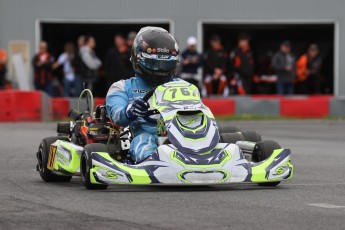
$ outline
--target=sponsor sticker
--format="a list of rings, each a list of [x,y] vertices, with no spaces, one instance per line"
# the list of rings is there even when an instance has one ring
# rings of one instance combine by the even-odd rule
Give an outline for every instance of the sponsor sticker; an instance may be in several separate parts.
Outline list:
[[[142,93],[140,94],[145,93],[146,93],[150,91],[151,90],[139,89],[133,89],[132,92],[137,93]]]
[[[285,171],[283,166],[279,167],[275,170],[278,176],[279,175],[280,175],[284,173],[284,171]]]
[[[197,120],[197,118],[193,118],[193,119],[185,121],[185,125],[190,125],[196,122]]]
[[[158,55],[158,58],[161,59],[168,59],[171,57],[168,55]]]
[[[165,46],[164,48],[157,48],[157,52],[162,53],[169,53],[170,52],[169,49],[168,50]]]
[[[122,176],[122,175],[115,172],[109,171],[108,172],[107,170],[106,175],[109,179],[118,179],[119,176],[123,177]]]
[[[50,148],[48,159],[47,168],[51,170],[54,170],[55,159],[56,157],[57,146],[53,145],[51,145]]]

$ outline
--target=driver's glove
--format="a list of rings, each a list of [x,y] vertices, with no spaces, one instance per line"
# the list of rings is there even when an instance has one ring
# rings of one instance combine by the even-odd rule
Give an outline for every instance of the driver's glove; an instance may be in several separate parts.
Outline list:
[[[150,105],[141,98],[137,98],[139,99],[135,99],[133,103],[129,104],[126,109],[126,113],[125,113],[128,120],[132,121],[136,119],[138,117],[143,117],[147,113],[149,106]]]

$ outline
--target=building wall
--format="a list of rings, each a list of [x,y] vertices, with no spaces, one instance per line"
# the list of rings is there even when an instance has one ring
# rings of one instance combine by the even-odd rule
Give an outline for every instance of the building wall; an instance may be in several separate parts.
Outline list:
[[[345,28],[344,30],[345,16],[344,12],[345,6],[345,0],[331,0],[327,1],[321,0],[221,0],[214,1],[206,0],[117,0],[60,0],[56,1],[50,0],[0,0],[0,46],[5,48],[10,40],[28,40],[31,44],[31,56],[34,52],[35,30],[35,20],[40,19],[54,18],[63,19],[109,19],[171,19],[174,21],[175,35],[182,45],[189,35],[197,35],[198,21],[202,19],[207,20],[214,20],[218,19],[225,20],[289,20],[293,19],[298,20],[335,20],[339,22],[339,38],[341,42],[345,35]],[[339,50],[339,81],[338,88],[334,91],[340,95],[345,96],[345,65],[342,65],[345,59],[345,43],[340,42]]]

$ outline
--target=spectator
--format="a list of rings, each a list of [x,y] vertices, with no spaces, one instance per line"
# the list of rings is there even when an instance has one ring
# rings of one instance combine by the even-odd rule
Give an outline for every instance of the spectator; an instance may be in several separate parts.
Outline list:
[[[182,69],[180,76],[183,79],[199,87],[199,80],[198,76],[197,71],[201,64],[201,55],[196,51],[196,47],[197,41],[195,37],[189,37],[187,41],[187,46],[186,50],[183,51],[181,55],[182,61],[181,59]]]
[[[85,46],[85,40],[86,36],[82,35],[78,37],[77,42],[78,49],[75,51],[75,55],[71,63],[74,71],[75,77],[75,91],[76,91],[75,95],[78,96],[79,96],[83,88],[83,83],[81,77],[81,72],[83,67],[83,63],[81,58],[80,51],[83,46]]]
[[[137,34],[137,33],[138,32],[132,31],[128,33],[127,38],[127,45],[129,48],[130,50],[133,45],[134,40]]]
[[[254,71],[254,63],[253,56],[249,42],[249,36],[246,34],[241,34],[238,39],[238,46],[231,52],[230,57],[230,65],[233,71],[233,81],[237,87],[237,92],[242,95],[248,94],[252,94],[252,79]]]
[[[259,58],[257,64],[256,62],[257,67],[256,71],[257,75],[255,73],[253,80],[255,84],[255,93],[260,94],[276,94],[276,89],[275,91],[276,85],[277,77],[274,70],[272,69],[271,62],[272,58],[274,54],[272,51],[267,51],[267,53]]]
[[[130,61],[131,52],[127,45],[125,37],[121,34],[117,34],[114,38],[114,47],[109,49],[105,61],[105,68],[107,79],[107,83],[109,88],[113,83],[123,79],[127,79],[134,76],[134,73],[132,65]]]
[[[293,54],[291,54],[291,45],[290,41],[285,41],[281,44],[280,48],[280,52],[279,50],[272,58],[272,60],[271,64],[273,69],[276,73],[277,77],[277,82],[276,86],[277,94],[283,95],[286,94],[290,95],[294,93],[293,86],[293,82],[295,78],[295,58]]]
[[[79,50],[85,45],[85,41],[86,37],[83,35],[82,35],[78,37],[77,42],[77,43]]]
[[[35,89],[44,91],[50,95],[51,96],[53,96],[52,82],[53,78],[52,69],[52,65],[54,61],[54,59],[50,54],[48,51],[48,46],[46,42],[42,40],[39,44],[39,50],[37,54],[33,57],[32,63],[34,71],[34,81]]]
[[[0,89],[5,89],[6,87],[6,78],[5,80],[6,69],[7,55],[5,50],[4,49],[0,49]]]
[[[119,34],[116,36],[115,37],[115,43],[118,53],[119,60],[122,65],[122,73],[120,72],[122,79],[127,79],[134,76],[134,72],[133,69],[132,64],[130,61],[131,54],[131,50],[129,46],[127,45],[127,41],[123,35]],[[133,34],[129,36],[133,36],[135,34]],[[134,39],[135,37],[134,38],[130,38],[130,39]]]
[[[216,35],[213,35],[210,40],[210,44],[211,48],[207,51],[204,58],[205,62],[204,69],[205,72],[204,85],[205,86],[202,91],[202,95],[205,96],[215,95],[219,95],[228,96],[227,79],[225,75],[226,69],[226,61],[228,56],[223,47],[221,43],[220,37]]]
[[[319,56],[319,49],[317,45],[315,44],[311,44],[306,54],[302,55],[298,60],[296,64],[296,68],[298,84],[298,93],[305,94],[314,94],[319,93],[319,78],[322,61],[320,57]]]
[[[74,68],[73,67],[73,63],[75,62],[76,56],[75,48],[73,43],[69,42],[65,44],[64,50],[65,52],[60,55],[56,63],[54,63],[53,68],[54,69],[55,69],[62,65],[63,66],[64,80],[63,79],[64,87],[64,97],[68,97],[70,96],[74,97],[79,95],[80,93],[80,87],[76,84],[80,84],[81,83],[77,81]]]
[[[100,67],[102,63],[97,57],[94,51],[94,49],[96,46],[96,42],[94,37],[90,36],[86,36],[85,39],[85,45],[81,47],[80,51],[81,63],[81,79],[87,83],[87,88],[91,90],[92,92],[93,88],[93,84],[97,79],[97,71],[99,67]]]

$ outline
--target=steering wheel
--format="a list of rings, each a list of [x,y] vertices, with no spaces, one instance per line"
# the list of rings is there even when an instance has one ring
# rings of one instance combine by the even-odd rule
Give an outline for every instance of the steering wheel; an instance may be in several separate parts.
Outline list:
[[[148,111],[143,118],[146,121],[153,124],[157,124],[158,122],[156,121],[160,118],[154,119],[156,118],[151,118],[152,115],[155,115],[161,113],[156,109],[152,109],[154,110],[148,110]],[[153,95],[157,87],[155,87],[152,89],[148,92],[147,92],[143,98],[143,99],[147,104],[149,100]]]

